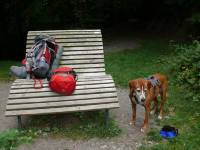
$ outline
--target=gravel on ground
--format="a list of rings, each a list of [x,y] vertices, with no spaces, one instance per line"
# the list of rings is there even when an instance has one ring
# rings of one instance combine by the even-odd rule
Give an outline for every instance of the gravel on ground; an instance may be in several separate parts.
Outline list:
[[[129,101],[128,94],[128,90],[126,89],[118,89],[118,96],[120,104],[120,108],[118,109],[111,110],[110,113],[116,121],[116,122],[122,130],[122,133],[118,136],[113,138],[109,138],[103,139],[95,138],[84,140],[74,140],[66,138],[62,138],[42,137],[34,140],[33,142],[34,143],[21,145],[18,149],[19,150],[42,150],[40,149],[47,150],[132,150],[137,149],[138,146],[140,146],[140,142],[141,140],[144,136],[144,134],[140,132],[140,128],[142,124],[143,120],[144,110],[141,106],[138,106],[137,113],[137,121],[135,127],[133,127],[129,125],[131,114],[130,99]],[[5,108],[7,100],[9,94],[9,90],[11,83],[0,83],[0,97],[1,95],[0,104],[0,131],[3,131],[10,128],[14,128],[17,126],[16,123],[16,117],[6,117],[4,116]]]

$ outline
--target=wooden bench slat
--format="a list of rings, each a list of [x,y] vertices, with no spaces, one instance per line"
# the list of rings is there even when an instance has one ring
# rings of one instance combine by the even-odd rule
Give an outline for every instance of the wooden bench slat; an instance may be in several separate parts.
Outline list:
[[[62,43],[62,46],[65,47],[69,47],[82,46],[97,46],[95,45],[100,46],[104,44],[101,42],[78,42],[80,43],[76,42],[78,43]]]
[[[23,89],[22,88],[16,89],[12,89],[10,90],[10,94],[19,93],[27,93],[31,92],[29,93],[34,92],[34,93],[39,92],[43,92],[50,91],[52,90],[48,88],[48,86],[44,87],[40,89],[29,88]],[[114,83],[110,83],[108,84],[103,84],[87,85],[83,85],[79,86],[81,85],[76,86],[76,90],[87,89],[101,88],[114,87],[115,87]]]
[[[96,37],[92,38],[78,38],[68,39],[70,38],[66,39],[56,39],[56,43],[58,44],[65,43],[80,42],[101,42],[102,40],[102,38]],[[29,39],[31,40],[27,40],[27,44],[33,44],[34,43],[34,39]]]
[[[113,83],[113,82],[112,78],[101,78],[98,80],[94,80],[96,79],[91,80],[87,79],[89,80],[82,80],[78,79],[77,84],[77,86],[84,85],[90,85],[94,84],[94,85],[98,84]],[[34,81],[32,80],[29,81],[25,80],[20,80],[16,82],[14,82],[11,86],[11,87],[20,88],[22,88],[26,86],[27,85],[33,85],[34,83]],[[47,86],[48,85],[48,81],[46,80],[42,80],[44,86]]]
[[[104,63],[104,60],[102,59],[92,59],[90,60],[65,60],[60,62],[60,65],[63,65],[66,64],[64,65],[69,64],[93,64],[100,63]]]
[[[79,82],[84,82],[87,81],[85,82],[92,81],[97,81],[107,79],[112,79],[112,76],[108,74],[107,74],[103,76],[91,77],[85,77],[79,76],[78,81]],[[28,82],[33,82],[33,80],[27,79],[16,79],[13,83],[13,84],[18,82],[22,83],[21,82],[25,83]],[[47,82],[47,81],[45,78],[43,81]]]
[[[85,77],[79,76],[78,78],[78,82],[86,82],[86,83],[90,81],[92,82],[99,81],[99,80],[103,82],[105,82],[110,79],[111,79],[113,78],[109,75],[104,75],[106,76],[98,76],[93,78],[89,77]],[[21,83],[25,84],[30,82],[33,83],[34,81],[30,79],[17,79],[12,83],[14,84],[16,83],[23,84]],[[42,81],[45,83],[49,82],[45,79]]]
[[[81,47],[64,47],[64,51],[62,52],[69,51],[77,51],[75,50],[79,51],[84,50],[82,51],[89,50],[103,50],[103,46],[87,46],[83,47],[79,46]]]
[[[85,111],[103,109],[118,108],[119,106],[115,85],[111,76],[105,74],[104,54],[101,30],[97,29],[95,30],[89,29],[91,30],[59,30],[33,31],[29,31],[27,37],[27,43],[26,48],[30,48],[34,40],[35,36],[39,35],[42,33],[48,34],[56,39],[56,42],[64,48],[60,63],[60,66],[68,66],[73,68],[78,74],[79,80],[78,78],[76,89],[72,95],[68,96],[58,94],[51,91],[48,87],[48,83],[45,79],[44,84],[44,88],[40,89],[33,89],[33,80],[26,80],[20,79],[15,81],[12,85],[10,90],[10,94],[8,99],[6,111],[5,116],[28,115],[48,114],[55,113],[62,113],[78,111]]]
[[[15,94],[11,94],[9,95],[9,99],[25,98],[34,98],[39,97],[52,96],[56,96],[61,95],[53,92],[43,92],[41,93],[25,93]],[[82,94],[100,93],[103,93],[116,92],[116,89],[114,88],[105,88],[101,89],[91,89],[79,90],[75,90],[73,94],[73,95]]]
[[[110,93],[105,93],[91,94],[93,93],[86,95],[82,94],[78,95],[65,96],[61,95],[53,97],[41,97],[37,98],[37,97],[33,99],[31,98],[12,99],[8,99],[7,105],[11,104],[25,104],[34,103],[51,102],[66,101],[70,101],[74,100],[72,101],[81,100],[96,99],[111,98],[115,98],[117,97],[117,93],[116,92],[112,92]]]
[[[104,57],[104,55],[83,55],[85,56],[81,55],[75,56],[77,55],[73,56],[63,56],[62,55],[61,60],[72,60],[76,59],[74,60],[83,59],[88,59],[86,60],[93,59],[97,59],[95,58],[99,59],[103,59]]]
[[[65,56],[72,55],[70,56],[75,55],[86,55],[91,54],[89,55],[94,54],[98,54],[96,55],[101,54],[103,54],[103,50],[94,50],[92,51],[73,51],[63,52],[62,56]]]
[[[92,73],[95,72],[93,73],[100,72],[105,72],[105,68],[90,68],[84,69],[80,68],[82,69],[73,69],[78,73]]]
[[[47,32],[28,32],[28,36],[34,36],[42,34],[58,35],[72,35],[70,34],[75,35],[77,34],[78,35],[83,34],[84,35],[91,34],[95,35],[96,34],[101,34],[101,32],[99,31],[66,31],[68,30],[64,31],[52,32],[45,31]]]
[[[92,35],[89,34],[87,35],[53,35],[53,36],[56,40],[61,39],[66,39],[81,38],[102,38],[102,35],[100,34],[93,35],[91,34]],[[28,35],[27,40],[31,40],[35,39],[35,36],[29,36]]]
[[[113,82],[112,78],[103,78],[97,79],[93,78],[86,80],[88,79],[83,80],[82,81],[79,77],[76,84],[77,86],[84,85],[90,85],[94,84],[92,85],[100,84],[113,83]],[[15,82],[10,86],[12,87],[16,87],[17,89],[17,87],[21,88],[25,85],[32,85],[34,84],[34,80],[30,79],[30,81],[24,80],[19,80]],[[44,86],[48,85],[49,82],[45,79],[46,80],[42,80],[42,82]]]
[[[63,43],[59,45],[62,45],[64,47],[70,47],[83,46],[100,46],[104,44],[101,42],[81,42],[83,43],[79,42],[80,43],[76,42],[78,43]],[[30,48],[34,45],[32,44],[28,44],[27,43],[26,48]]]
[[[101,76],[99,75],[105,75],[105,68],[99,68],[94,70],[93,68],[88,68],[92,70],[83,70],[83,71],[78,69],[74,69],[77,73],[78,74],[84,76],[89,76],[87,75],[94,76],[99,76],[97,75]],[[67,65],[62,65],[59,67],[63,67]]]
[[[33,88],[33,83],[31,83],[19,84],[21,83],[13,85],[11,87],[12,90],[17,89],[23,89],[26,88],[24,89]],[[90,83],[92,82],[88,83],[83,83],[77,84],[77,88],[79,86],[85,86],[83,85],[87,86],[91,86],[90,87],[97,85],[95,84],[99,84],[99,86],[102,86],[100,84],[110,84],[114,82],[111,80],[110,81],[99,83],[102,81],[99,81],[95,83],[96,82]],[[48,83],[43,83],[43,87],[45,88],[48,87]]]
[[[66,113],[80,111],[87,111],[103,109],[118,108],[119,108],[119,103],[112,103],[108,104],[102,104],[94,105],[82,106],[66,107],[57,108],[43,109],[27,110],[20,110],[10,111],[6,111],[5,114],[6,116],[21,115],[35,115],[44,114],[61,113]]]
[[[44,32],[44,33],[47,32],[59,32],[70,31],[71,32],[76,31],[74,32],[83,31],[102,31],[99,29],[74,29],[70,30],[71,29],[67,30],[45,30],[37,31],[39,30],[35,31],[28,31],[31,33]]]
[[[100,63],[102,64],[73,64],[75,65],[69,64],[62,64],[63,66],[67,66],[73,68],[74,70],[79,69],[84,69],[89,70],[87,69],[93,68],[97,69],[100,68],[104,68],[105,67],[104,63]]]
[[[99,76],[106,75],[105,72],[97,72],[85,73],[79,72],[79,75],[87,77],[92,76],[92,77],[95,76]]]
[[[119,101],[115,98],[105,98],[103,99],[95,99],[85,100],[69,101],[53,102],[40,103],[24,104],[7,105],[6,109],[9,110],[17,110],[22,109],[20,110],[30,109],[47,108],[53,108],[51,107],[55,108],[58,107],[75,106],[86,105],[97,104],[101,104],[117,102]]]

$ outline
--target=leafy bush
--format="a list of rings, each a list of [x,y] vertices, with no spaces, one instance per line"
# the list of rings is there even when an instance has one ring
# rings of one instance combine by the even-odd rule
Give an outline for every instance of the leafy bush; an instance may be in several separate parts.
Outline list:
[[[121,130],[116,123],[112,117],[109,117],[108,123],[105,127],[104,120],[104,115],[103,111],[94,111],[92,112],[84,112],[76,113],[72,114],[73,120],[78,119],[76,123],[74,124],[72,123],[65,126],[65,124],[62,117],[61,118],[57,115],[55,120],[55,116],[51,115],[35,116],[29,122],[29,127],[22,130],[10,129],[6,131],[2,132],[0,132],[0,150],[12,150],[16,149],[19,145],[32,142],[32,140],[38,137],[45,137],[49,136],[56,137],[66,137],[74,139],[74,140],[79,139],[87,139],[95,137],[104,138],[109,138],[117,136],[121,133]],[[59,123],[60,121],[61,119],[63,123]]]
[[[178,45],[172,44],[170,49],[173,50],[167,55],[165,55],[160,67],[163,67],[168,77],[169,81],[169,86],[167,106],[168,111],[166,114],[167,117],[162,121],[157,123],[158,127],[150,130],[150,131],[142,144],[139,148],[141,150],[188,150],[199,149],[200,137],[199,139],[200,121],[199,105],[196,104],[200,102],[200,96],[199,92],[200,86],[200,42],[195,41],[191,44],[180,44]],[[165,125],[171,125],[179,129],[179,134],[176,138],[172,139],[162,139],[159,134],[159,130]]]
[[[196,14],[192,14],[192,16],[189,20],[194,24],[199,24],[200,22],[200,13],[194,13]]]
[[[172,73],[175,75],[177,83],[183,87],[187,89],[185,94],[186,96],[186,98],[192,98],[193,101],[197,101],[200,102],[200,92],[199,94],[200,88],[200,42],[196,41],[195,41],[190,45],[182,45],[176,46],[176,49],[177,55],[171,63],[172,63]]]
[[[22,131],[20,131],[13,129],[9,130],[8,130],[0,133],[0,150],[11,150],[15,149],[18,146],[23,143],[28,143],[32,141],[32,137],[27,135],[24,135],[26,134]]]

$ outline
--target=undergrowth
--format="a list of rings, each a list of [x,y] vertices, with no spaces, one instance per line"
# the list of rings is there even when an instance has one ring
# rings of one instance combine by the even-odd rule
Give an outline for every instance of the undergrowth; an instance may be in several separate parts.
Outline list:
[[[132,50],[124,50],[119,52],[115,52],[109,53],[105,55],[106,69],[107,73],[112,75],[114,79],[118,86],[125,88],[127,88],[129,80],[141,77],[146,77],[153,74],[157,72],[164,73],[166,72],[167,64],[164,68],[164,62],[163,60],[171,54],[171,49],[169,49],[168,43],[169,42],[160,40],[155,41],[148,40],[150,41],[144,41],[140,44],[141,46]]]
[[[12,150],[14,149],[21,144],[26,143],[30,143],[32,140],[32,136],[29,135],[27,131],[19,131],[15,129],[11,129],[0,133],[0,150]]]
[[[109,53],[106,57],[106,65],[107,73],[112,74],[117,85],[121,87],[128,88],[127,84],[129,80],[134,79],[140,77],[146,77],[154,73],[158,72],[166,74],[168,77],[169,83],[168,100],[165,106],[165,119],[161,121],[156,121],[158,127],[152,128],[150,125],[150,130],[146,137],[141,144],[140,150],[145,150],[151,149],[158,150],[195,150],[199,149],[200,137],[199,133],[200,129],[200,119],[199,106],[200,98],[199,100],[200,78],[200,43],[196,41],[192,44],[188,45],[172,45],[166,42],[154,41],[144,41],[141,46],[136,49],[132,50],[126,50],[119,52],[113,53]],[[176,127],[179,131],[179,135],[175,139],[169,140],[163,139],[159,134],[160,129],[165,125],[170,125]]]
[[[52,115],[34,116],[30,117],[26,125],[22,130],[11,129],[0,133],[0,150],[9,150],[14,149],[18,146],[25,143],[31,143],[35,138],[40,137],[46,137],[48,136],[56,138],[70,138],[75,140],[80,139],[88,139],[93,137],[104,138],[110,138],[118,135],[121,133],[121,129],[119,128],[115,122],[111,117],[109,118],[107,126],[105,125],[104,118],[104,113],[101,111],[94,111],[92,112],[80,112],[71,114],[59,115]]]
[[[14,65],[15,66],[21,65],[20,64],[20,62],[16,61],[9,60],[5,61],[0,61],[0,81],[6,81],[13,80],[13,76],[10,75],[10,69],[9,71],[10,66]]]
[[[200,45],[198,41],[189,46],[185,45],[174,47],[170,47],[168,41],[152,40],[148,41],[144,41],[140,44],[141,46],[133,50],[128,50],[112,53],[106,53],[105,58],[107,73],[112,75],[118,87],[128,88],[127,81],[140,77],[146,77],[157,72],[163,73],[168,76],[169,83],[168,100],[165,106],[165,118],[161,121],[156,121],[157,126],[153,128],[150,125],[150,130],[146,137],[141,144],[140,149],[145,150],[151,149],[158,150],[194,150],[199,149],[200,137],[199,133],[200,129],[199,96],[199,65],[200,56],[199,51]],[[107,128],[104,127],[103,122],[103,112],[96,112],[91,114],[83,113],[74,113],[72,119],[71,117],[67,118],[68,122],[63,122],[63,118],[59,119],[59,116],[37,116],[32,118],[29,123],[28,127],[18,133],[22,138],[25,134],[25,138],[31,139],[35,137],[41,136],[68,137],[75,139],[82,138],[101,137],[99,138],[111,137],[119,135],[121,131],[111,118]],[[176,138],[171,140],[164,139],[158,134],[163,125],[170,125],[178,128],[179,134]],[[0,136],[6,139],[8,137],[2,136],[6,133],[1,133]],[[10,141],[16,141],[16,136]],[[6,141],[2,140],[6,143]]]

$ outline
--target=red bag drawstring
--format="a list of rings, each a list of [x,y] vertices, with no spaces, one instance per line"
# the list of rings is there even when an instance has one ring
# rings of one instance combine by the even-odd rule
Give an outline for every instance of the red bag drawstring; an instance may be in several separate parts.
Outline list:
[[[34,82],[34,87],[35,89],[39,89],[43,88],[43,83],[41,79],[38,79],[33,78]],[[37,82],[37,80],[39,81],[40,85],[40,87],[38,87],[36,86]]]

